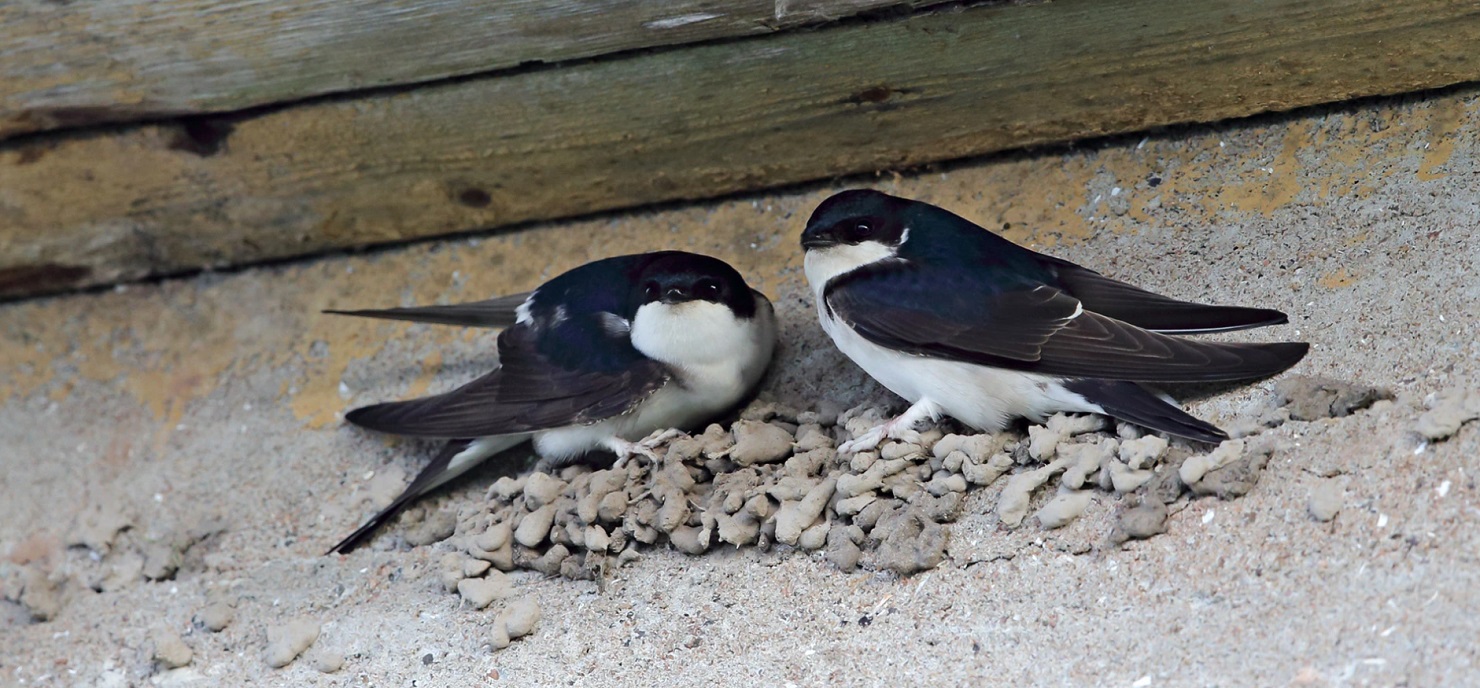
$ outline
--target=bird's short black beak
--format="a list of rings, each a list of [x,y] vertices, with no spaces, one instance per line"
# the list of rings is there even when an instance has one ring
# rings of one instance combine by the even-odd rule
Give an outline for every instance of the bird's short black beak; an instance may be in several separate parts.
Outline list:
[[[665,304],[676,304],[686,302],[691,300],[688,290],[677,286],[671,286],[664,289],[660,297],[660,301]]]
[[[804,230],[801,239],[801,245],[804,250],[810,250],[816,248],[823,248],[831,245],[835,242],[823,232],[821,228],[815,227],[809,227]]]

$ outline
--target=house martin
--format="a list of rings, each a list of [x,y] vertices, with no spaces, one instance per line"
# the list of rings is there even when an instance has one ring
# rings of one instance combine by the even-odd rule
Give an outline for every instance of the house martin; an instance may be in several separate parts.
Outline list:
[[[1142,383],[1178,383],[1238,380],[1271,376],[1296,364],[1308,351],[1307,343],[1224,343],[1200,341],[1175,335],[1230,331],[1286,323],[1288,317],[1275,310],[1198,304],[1155,294],[1069,262],[1023,248],[942,208],[869,190],[849,190],[826,199],[812,214],[801,236],[807,274],[822,326],[840,350],[882,385],[912,403],[904,413],[839,448],[846,453],[873,448],[886,438],[913,440],[917,423],[947,415],[982,431],[998,431],[1019,416],[1038,422],[1057,412],[1098,413],[1185,439],[1213,443],[1228,439],[1223,430],[1190,415]]]
[[[652,449],[678,429],[692,429],[734,407],[754,389],[768,366],[776,339],[772,304],[725,261],[675,250],[607,258],[577,267],[526,293],[460,305],[326,312],[349,315],[467,326],[505,328],[497,338],[498,368],[446,394],[356,408],[345,414],[348,422],[374,431],[448,441],[399,497],[329,551],[347,553],[418,498],[499,453],[529,440],[545,460],[564,461],[594,451],[610,451],[622,462],[634,455],[654,456]]]

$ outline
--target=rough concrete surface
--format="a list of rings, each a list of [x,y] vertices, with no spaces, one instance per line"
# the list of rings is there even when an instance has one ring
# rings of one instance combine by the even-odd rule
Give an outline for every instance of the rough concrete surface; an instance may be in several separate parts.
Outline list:
[[[430,455],[430,445],[375,436],[343,426],[339,414],[356,404],[448,389],[488,368],[493,333],[327,317],[319,309],[470,300],[529,288],[564,269],[603,255],[666,247],[703,251],[728,259],[777,301],[784,346],[763,395],[801,409],[892,401],[829,345],[814,320],[795,241],[807,214],[836,185],[540,227],[527,231],[6,305],[0,312],[0,685],[737,685],[1456,685],[1479,681],[1480,517],[1480,423],[1468,419],[1480,372],[1477,216],[1480,212],[1480,91],[1469,89],[997,158],[868,182],[886,190],[944,205],[1016,240],[1180,298],[1275,307],[1292,314],[1292,324],[1238,337],[1310,340],[1313,352],[1291,374],[1389,390],[1395,397],[1339,418],[1284,421],[1272,380],[1198,399],[1189,409],[1238,433],[1279,445],[1242,498],[1181,497],[1161,510],[1104,492],[1089,499],[1080,518],[1051,531],[1032,518],[1008,528],[994,508],[1008,478],[969,493],[939,566],[906,578],[865,568],[843,574],[822,551],[717,547],[696,556],[654,546],[593,582],[514,571],[514,596],[479,609],[447,586],[486,568],[462,560],[448,577],[452,540],[408,548],[414,530],[438,531],[522,466],[489,466],[427,501],[346,558],[320,554],[398,490]],[[1441,410],[1457,430],[1419,435],[1419,417]],[[1132,536],[1107,538],[1119,513],[1137,507]],[[1055,498],[1044,489],[1032,497],[1031,514]]]

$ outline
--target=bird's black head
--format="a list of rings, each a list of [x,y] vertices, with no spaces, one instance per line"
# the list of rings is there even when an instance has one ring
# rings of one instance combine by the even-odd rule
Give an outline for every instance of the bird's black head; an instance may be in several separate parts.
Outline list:
[[[801,238],[801,244],[804,250],[822,249],[840,245],[856,245],[873,241],[895,249],[905,240],[908,230],[905,219],[910,201],[867,189],[854,189],[835,194],[821,203],[811,216]]]
[[[738,271],[723,261],[709,256],[679,251],[666,251],[652,254],[652,260],[646,264],[637,276],[636,285],[638,295],[636,301],[639,305],[655,302],[675,304],[697,301],[719,303],[727,306],[740,318],[750,318],[756,313],[756,296]]]

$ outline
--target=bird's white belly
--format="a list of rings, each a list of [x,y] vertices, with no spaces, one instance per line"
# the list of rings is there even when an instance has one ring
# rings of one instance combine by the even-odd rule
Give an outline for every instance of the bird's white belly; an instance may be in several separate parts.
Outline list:
[[[536,451],[543,457],[551,459],[572,458],[603,447],[606,440],[614,436],[629,441],[639,440],[657,430],[672,428],[694,431],[695,425],[738,402],[748,387],[742,378],[738,366],[726,365],[724,370],[713,370],[701,375],[691,375],[684,385],[675,380],[655,392],[631,412],[588,425],[567,426],[537,433],[534,440]]]
[[[1064,388],[1051,377],[898,352],[872,343],[819,306],[820,321],[838,348],[872,377],[891,391],[912,403],[927,399],[961,422],[984,431],[1000,431],[1017,416],[1039,421],[1056,412],[1101,412],[1100,408]]]

